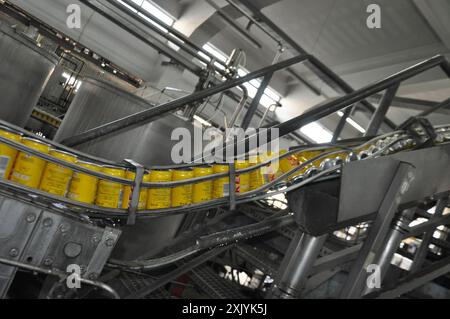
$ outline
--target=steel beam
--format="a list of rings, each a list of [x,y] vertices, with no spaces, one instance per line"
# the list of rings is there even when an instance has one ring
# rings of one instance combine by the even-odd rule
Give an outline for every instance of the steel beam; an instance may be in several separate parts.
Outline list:
[[[353,265],[347,281],[341,293],[341,298],[360,298],[365,288],[367,273],[366,269],[367,265],[371,264],[375,256],[379,251],[384,249],[383,245],[390,228],[389,227],[398,209],[398,205],[401,201],[401,198],[410,186],[411,181],[414,177],[413,168],[410,164],[406,163],[400,162],[391,184],[379,209],[378,214],[370,229],[369,233],[360,252],[359,256]]]
[[[431,101],[402,97],[394,97],[391,107],[394,108],[398,108],[418,111],[422,112],[427,110],[437,105],[439,102]],[[376,94],[368,99],[374,103],[378,103],[383,96],[380,94]],[[440,109],[435,111],[438,113],[450,114],[450,109]]]
[[[354,90],[351,86],[319,60],[315,58],[309,61],[306,65],[312,71],[325,83],[339,93],[346,94],[353,92]],[[297,52],[301,54],[307,54],[307,52],[286,33],[269,18],[261,12],[259,8],[250,0],[239,0],[239,2],[246,6],[249,10],[278,35]],[[367,101],[364,100],[360,103],[371,112],[375,112],[375,107]],[[395,124],[386,118],[386,123],[390,128],[395,129]],[[344,116],[341,120],[345,123],[347,118]]]
[[[183,41],[176,44],[183,48],[183,43],[184,43],[190,46],[194,49],[196,53],[201,52],[207,56],[211,59],[215,59],[217,63],[218,63],[224,66],[227,64],[215,58],[216,57],[196,44],[189,38],[171,26],[165,23],[153,15],[146,12],[143,8],[138,5],[133,1],[129,0],[122,0],[124,3],[135,10],[139,11],[140,13],[157,24],[163,27],[169,31],[173,35],[182,40]],[[109,2],[119,6],[122,6],[124,10],[121,11],[129,11],[120,4],[115,0],[106,0]],[[174,38],[163,32],[165,34],[160,34],[173,43]],[[156,28],[161,31],[161,30],[152,24],[144,24],[152,28]],[[195,56],[200,57],[197,53]],[[137,16],[134,13],[133,16]]]
[[[381,292],[371,294],[364,297],[366,298],[393,299],[401,296],[406,293],[418,288],[429,282],[450,272],[450,257],[447,257],[437,262],[414,274],[408,275],[403,279],[388,288],[385,289]]]
[[[310,55],[301,55],[261,69],[251,73],[243,77],[230,80],[218,85],[193,94],[152,108],[129,116],[103,125],[67,139],[60,143],[69,146],[76,146],[120,130],[125,131],[135,128],[137,126],[152,122],[156,117],[175,110],[196,101],[201,100],[230,89],[250,81],[298,63],[303,62],[309,59]]]
[[[164,275],[153,282],[149,286],[145,287],[134,293],[123,299],[139,299],[143,298],[166,284],[171,282],[180,276],[199,266],[209,260],[230,249],[230,246],[226,246],[213,249],[176,268],[176,269]]]
[[[265,93],[265,91],[269,85],[271,80],[273,76],[273,73],[268,73],[270,74],[265,75],[261,84],[246,113],[241,126],[244,130],[247,130],[250,126],[252,120],[260,104],[261,99]]]
[[[435,230],[435,228],[424,233],[422,237],[422,241],[418,249],[415,254],[412,265],[410,269],[410,273],[414,273],[420,270],[422,267],[429,251],[429,245],[433,237]],[[446,198],[440,199],[437,203],[435,211],[433,215],[430,219],[430,221],[434,221],[441,217],[449,201],[447,196]]]
[[[402,82],[419,74],[434,67],[440,66],[446,59],[442,56],[438,55],[415,65],[400,72],[384,79],[374,84],[369,85],[345,96],[335,99],[331,101],[312,108],[303,114],[274,127],[279,129],[279,136],[283,136],[302,127],[307,124],[334,113],[367,98],[396,84]]]
[[[374,113],[369,123],[365,136],[376,136],[379,130],[397,92],[399,88],[399,83],[397,83],[387,89],[384,94],[378,107]]]
[[[144,36],[135,30],[125,23],[114,17],[110,14],[101,9],[90,0],[80,0],[80,2],[87,6],[110,21],[137,38],[159,52],[179,63],[187,69],[197,75],[203,70],[191,61],[186,58],[174,50],[168,48],[166,44],[163,43],[155,38],[150,39]],[[101,5],[105,7],[102,3]]]
[[[420,113],[417,117],[424,117],[429,115],[437,111],[442,109],[446,109],[450,108],[450,98],[449,98],[444,101],[440,103],[439,103],[432,107]]]

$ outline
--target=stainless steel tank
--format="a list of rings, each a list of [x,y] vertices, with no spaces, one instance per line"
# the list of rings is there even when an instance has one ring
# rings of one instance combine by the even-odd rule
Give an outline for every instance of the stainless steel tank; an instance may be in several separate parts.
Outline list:
[[[13,29],[4,25],[0,25],[0,99],[1,103],[0,112],[0,118],[18,126],[24,127],[29,119],[33,109],[36,105],[38,100],[57,64],[57,56],[37,46],[33,40],[25,36],[18,33]]]
[[[193,125],[172,114],[168,114],[151,123],[138,127],[126,132],[119,132],[75,147],[86,153],[110,160],[119,161],[129,158],[147,166],[156,165],[172,165],[171,155],[172,147],[176,142],[171,140],[171,134],[173,129],[180,127],[188,128],[193,133]],[[64,139],[98,126],[152,107],[148,102],[134,95],[101,80],[90,78],[83,78],[82,84],[71,105],[55,137],[56,142],[60,142]],[[143,254],[150,255],[156,254],[165,248],[175,236],[184,218],[183,216],[173,216],[145,221],[140,220],[136,226],[125,228],[114,254],[114,258],[133,259]]]
[[[193,130],[193,126],[175,115],[169,114],[149,124],[124,132],[114,133],[76,147],[86,153],[116,161],[120,161],[129,158],[147,166],[156,165],[168,165],[173,163],[170,154],[175,141],[171,141],[171,135],[174,128],[183,127]],[[152,107],[148,102],[132,94],[101,80],[90,78],[83,78],[82,84],[71,105],[55,137],[56,141],[60,142],[67,138],[106,123],[116,120]]]

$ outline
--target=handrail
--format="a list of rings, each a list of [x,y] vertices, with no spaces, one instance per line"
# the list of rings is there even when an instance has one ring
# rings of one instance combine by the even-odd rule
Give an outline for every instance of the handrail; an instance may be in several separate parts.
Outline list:
[[[118,131],[129,130],[139,125],[146,124],[152,122],[156,117],[175,110],[196,101],[204,99],[219,93],[224,92],[250,81],[298,63],[307,61],[312,56],[308,55],[300,55],[293,58],[271,65],[250,73],[243,77],[232,79],[216,86],[194,93],[193,94],[149,109],[97,127],[75,136],[66,139],[61,143],[68,146],[76,146],[112,133]]]
[[[443,55],[438,55],[399,72],[375,83],[362,88],[344,96],[335,99],[331,101],[312,108],[303,114],[273,127],[279,129],[279,136],[281,137],[306,125],[361,101],[373,95],[389,88],[394,85],[398,84],[428,70],[439,66],[443,68],[450,67],[450,65]]]

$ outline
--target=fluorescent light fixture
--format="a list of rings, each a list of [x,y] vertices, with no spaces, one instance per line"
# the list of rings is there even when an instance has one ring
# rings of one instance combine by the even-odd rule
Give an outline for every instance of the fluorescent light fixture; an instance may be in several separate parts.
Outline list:
[[[172,26],[175,21],[176,20],[169,15],[169,14],[159,7],[149,1],[144,1],[141,7],[152,15],[160,20],[166,24],[170,26]]]
[[[196,115],[194,115],[194,119],[200,123],[205,126],[211,127],[212,125],[212,124],[208,122],[204,119]]]
[[[212,55],[217,59],[223,62],[227,62],[228,58],[225,54],[210,44],[208,43],[206,43],[203,47],[203,49]]]
[[[360,125],[355,121],[349,117],[347,117],[346,122],[352,126],[356,129],[361,133],[363,134],[366,133],[366,130]],[[337,114],[341,117],[345,116],[343,115],[345,114],[341,111],[338,111]]]
[[[331,141],[333,136],[331,132],[318,123],[317,122],[313,122],[301,128],[300,131],[315,142],[319,144],[332,142]]]
[[[176,20],[168,13],[153,3],[147,0],[131,0],[136,4],[149,13],[166,24],[172,26]],[[167,33],[168,31],[167,29],[161,26],[152,20],[120,0],[115,0],[117,1],[131,11],[138,14],[138,15],[154,25],[158,28]]]
[[[120,0],[117,0],[119,3],[126,7],[131,11],[135,13],[137,13],[137,10],[136,10],[127,4]],[[142,0],[141,1],[131,0],[140,6],[142,5]]]

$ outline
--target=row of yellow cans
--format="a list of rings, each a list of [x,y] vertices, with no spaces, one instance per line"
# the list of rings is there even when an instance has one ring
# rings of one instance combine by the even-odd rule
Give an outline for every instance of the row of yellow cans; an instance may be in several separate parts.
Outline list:
[[[127,209],[129,205],[133,187],[106,180],[100,180],[95,176],[79,172],[75,172],[69,168],[53,163],[48,163],[44,160],[0,143],[0,176],[29,187],[39,189],[51,194],[59,196],[66,196],[73,200],[88,204],[109,208],[118,208]],[[229,176],[172,188],[166,187],[147,189],[143,188],[140,193],[138,210],[149,210],[183,206],[223,198],[229,195],[230,183]],[[300,151],[299,153],[282,159],[264,167],[236,176],[236,193],[244,193],[257,189],[281,175],[290,171],[305,162],[323,153],[323,151]],[[79,161],[76,156],[69,153],[53,149],[47,144],[33,138],[23,138],[21,134],[4,127],[0,127],[0,136],[19,142],[26,146],[69,163],[73,163],[96,172],[101,172],[110,176],[131,180],[135,180],[135,173],[116,166],[102,166],[87,162]],[[229,172],[229,164],[218,164],[210,166],[201,166],[190,169],[166,170],[153,170],[145,174],[143,183],[158,183],[187,180],[200,177]],[[251,161],[239,160],[235,162],[236,171],[243,170],[279,155],[284,155],[287,151],[283,150],[279,154],[271,153]],[[310,167],[319,166],[323,159],[314,162],[294,175],[302,174]]]

